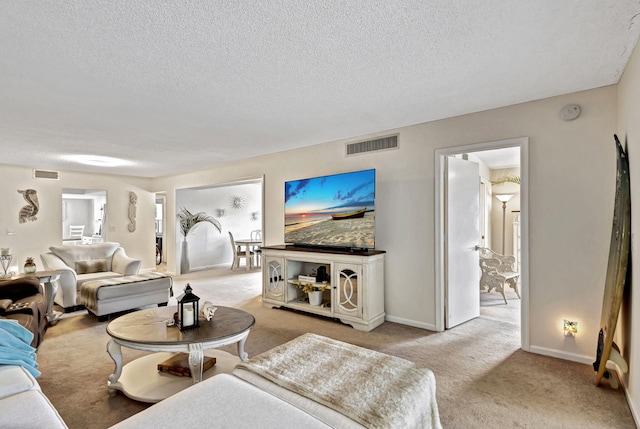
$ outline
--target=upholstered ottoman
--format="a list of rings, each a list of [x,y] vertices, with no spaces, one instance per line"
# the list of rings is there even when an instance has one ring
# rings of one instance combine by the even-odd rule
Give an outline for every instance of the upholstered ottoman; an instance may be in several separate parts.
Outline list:
[[[166,305],[172,293],[172,277],[160,273],[148,272],[134,275],[95,280],[86,282],[81,285],[81,302],[89,311],[103,320],[109,314],[154,304]]]

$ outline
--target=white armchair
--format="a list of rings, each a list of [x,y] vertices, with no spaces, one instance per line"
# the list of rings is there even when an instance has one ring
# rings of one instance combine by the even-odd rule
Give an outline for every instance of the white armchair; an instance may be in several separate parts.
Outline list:
[[[125,250],[115,242],[108,242],[79,246],[50,246],[50,251],[41,255],[41,259],[46,270],[58,270],[62,272],[58,282],[59,286],[54,301],[67,310],[72,310],[80,304],[80,296],[79,291],[82,284],[87,281],[132,275],[138,274],[141,264],[141,260],[130,258],[126,255]]]

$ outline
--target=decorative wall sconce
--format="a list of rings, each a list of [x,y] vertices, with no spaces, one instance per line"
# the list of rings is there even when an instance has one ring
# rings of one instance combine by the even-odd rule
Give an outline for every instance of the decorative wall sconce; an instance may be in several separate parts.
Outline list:
[[[563,322],[563,328],[564,336],[567,337],[573,337],[577,334],[578,330],[578,322],[576,321],[572,321],[565,319]]]

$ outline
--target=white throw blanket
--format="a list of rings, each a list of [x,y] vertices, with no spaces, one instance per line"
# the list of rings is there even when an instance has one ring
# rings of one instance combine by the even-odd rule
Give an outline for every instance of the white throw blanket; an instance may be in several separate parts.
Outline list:
[[[413,362],[314,334],[306,334],[237,365],[237,369],[242,368],[259,375],[287,389],[331,408],[368,428],[395,428],[410,429],[441,428],[436,401],[435,378],[431,370],[418,368]]]

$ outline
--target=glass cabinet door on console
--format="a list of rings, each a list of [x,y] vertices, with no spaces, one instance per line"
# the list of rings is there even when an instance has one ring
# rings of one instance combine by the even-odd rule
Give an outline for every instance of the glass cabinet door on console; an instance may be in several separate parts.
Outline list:
[[[263,262],[264,266],[263,273],[264,278],[263,281],[264,286],[263,289],[263,297],[273,300],[285,302],[285,286],[286,282],[283,270],[284,268],[284,258],[266,257]]]
[[[359,282],[362,278],[362,265],[336,263],[334,276],[338,280],[335,285],[337,289],[334,295],[334,313],[337,315],[345,315],[357,317],[362,317],[362,301],[361,290],[359,290]]]

